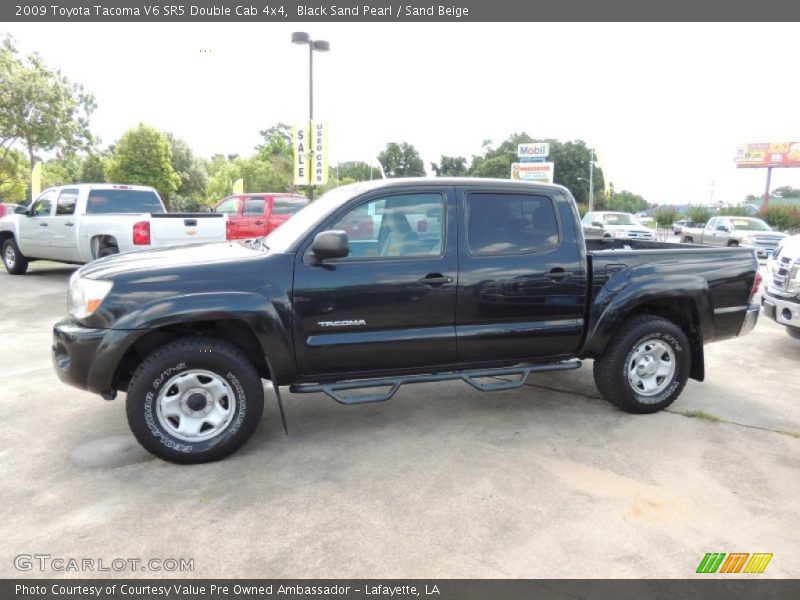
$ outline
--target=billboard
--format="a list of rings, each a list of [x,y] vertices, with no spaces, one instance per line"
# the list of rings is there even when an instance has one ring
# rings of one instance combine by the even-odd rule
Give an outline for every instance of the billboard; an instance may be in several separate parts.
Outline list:
[[[324,185],[328,179],[328,160],[327,137],[327,128],[324,122],[312,122],[312,133],[313,137],[312,141],[313,153],[312,161],[311,182],[314,185]]]
[[[768,143],[760,143],[742,144],[738,146],[735,161],[737,168],[784,167],[800,167],[800,142],[770,142]]]
[[[554,162],[525,162],[523,163],[513,163],[511,167],[511,179],[517,181],[522,181],[538,183],[553,183],[554,169]]]

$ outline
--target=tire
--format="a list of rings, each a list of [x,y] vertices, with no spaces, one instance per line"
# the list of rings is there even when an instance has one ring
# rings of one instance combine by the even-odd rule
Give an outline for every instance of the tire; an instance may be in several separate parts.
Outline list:
[[[119,253],[119,248],[116,246],[108,246],[100,250],[98,254],[98,258],[101,258],[117,254]]]
[[[2,259],[7,272],[13,275],[20,275],[25,274],[28,268],[29,262],[27,258],[23,256],[18,247],[13,237],[5,240],[2,246]]]
[[[728,242],[727,246],[730,247],[738,247],[739,245],[738,241],[732,240]]]
[[[152,454],[166,461],[182,464],[204,463],[221,459],[235,452],[248,440],[259,424],[263,411],[263,386],[256,369],[244,354],[232,345],[214,338],[188,337],[166,344],[149,355],[136,370],[129,385],[126,401],[126,409],[129,426],[139,443]]]
[[[653,413],[662,410],[674,402],[685,386],[691,367],[691,352],[688,339],[682,330],[671,321],[661,317],[646,315],[637,315],[626,320],[607,346],[603,354],[595,360],[593,374],[598,389],[605,399],[624,411],[637,414]],[[658,368],[667,371],[659,378]],[[635,354],[641,357],[636,361]]]
[[[792,327],[785,327],[787,334],[792,338],[796,340],[800,340],[800,329],[799,329]]]
[[[688,236],[683,239],[683,243],[691,244],[694,243],[693,240],[694,239],[690,236]]]

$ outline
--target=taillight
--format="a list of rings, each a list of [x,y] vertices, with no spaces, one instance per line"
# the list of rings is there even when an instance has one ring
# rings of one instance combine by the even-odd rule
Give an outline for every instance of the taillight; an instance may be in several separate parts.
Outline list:
[[[756,294],[758,293],[759,288],[762,281],[762,277],[760,273],[761,272],[756,271],[754,282],[751,291],[751,297]]]
[[[143,221],[133,224],[133,245],[150,245],[151,241],[150,232],[150,225],[149,221]]]

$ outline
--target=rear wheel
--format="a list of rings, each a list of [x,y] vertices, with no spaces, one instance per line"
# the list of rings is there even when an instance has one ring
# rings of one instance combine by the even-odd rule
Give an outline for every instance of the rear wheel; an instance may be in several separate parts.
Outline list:
[[[633,413],[652,413],[666,408],[679,396],[687,381],[691,365],[691,355],[688,339],[682,330],[672,322],[664,318],[650,315],[639,315],[629,318],[614,336],[602,355],[594,362],[594,378],[597,386],[604,398],[622,410]]]
[[[792,327],[786,327],[787,334],[794,339],[799,340],[800,340],[800,329],[799,329]]]
[[[729,247],[738,247],[739,245],[739,243],[738,242],[734,240],[730,240],[727,245]]]
[[[17,275],[24,274],[27,270],[29,262],[27,258],[23,256],[13,238],[7,238],[2,246],[2,258],[5,267],[10,274]]]
[[[687,243],[690,244],[694,243],[693,240],[694,239],[690,236],[687,236],[682,239],[683,243]]]
[[[248,440],[259,424],[263,410],[263,388],[260,377],[250,361],[238,348],[218,339],[193,337],[180,339],[164,346],[152,353],[136,370],[128,388],[126,407],[129,426],[142,446],[157,457],[176,463],[202,463],[221,459],[236,451]]]
[[[108,246],[100,250],[98,254],[98,258],[106,257],[109,256],[114,255],[119,253],[119,248],[116,246]]]

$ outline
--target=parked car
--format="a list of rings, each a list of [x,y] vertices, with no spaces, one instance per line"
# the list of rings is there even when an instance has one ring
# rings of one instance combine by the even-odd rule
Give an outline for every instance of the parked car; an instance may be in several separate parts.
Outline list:
[[[672,228],[674,235],[680,235],[684,228],[693,228],[697,225],[691,220],[687,219],[681,219],[673,223]]]
[[[779,245],[774,254],[767,262],[767,274],[761,296],[761,301],[765,315],[785,327],[788,334],[795,339],[800,339],[800,235],[784,238]]]
[[[97,258],[128,251],[225,240],[225,216],[207,213],[181,213],[167,214],[164,205],[152,187],[109,184],[79,184],[49,188],[37,197],[24,214],[17,214],[0,219],[0,243],[4,265],[10,274],[25,274],[29,262],[41,259],[77,264],[89,262]]]
[[[207,462],[231,454],[249,438],[262,419],[264,379],[271,380],[280,405],[280,385],[299,393],[324,393],[343,404],[385,401],[403,384],[460,379],[483,391],[521,387],[531,373],[575,369],[583,358],[594,358],[594,379],[602,395],[615,406],[633,413],[651,413],[667,407],[679,396],[688,378],[704,380],[703,344],[744,335],[754,327],[761,307],[751,299],[760,279],[751,249],[691,248],[663,242],[619,239],[583,240],[576,203],[564,186],[469,178],[383,179],[338,187],[316,200],[263,240],[260,248],[235,243],[128,254],[101,259],[76,271],[69,284],[69,316],[55,326],[52,352],[55,370],[63,382],[111,399],[124,390],[129,424],[138,441],[154,455],[178,463]],[[351,243],[341,224],[360,211],[381,219],[372,239]],[[409,222],[423,215],[428,219],[424,237]]]
[[[582,221],[584,233],[588,237],[602,237],[622,239],[633,239],[650,240],[654,239],[653,231],[639,221],[637,217],[630,213],[607,211],[595,211],[586,213]]]
[[[260,238],[267,235],[287,220],[294,214],[309,203],[309,199],[303,195],[282,193],[249,193],[226,197],[214,207],[214,212],[228,215],[227,240]]]
[[[711,246],[724,246],[729,247],[744,246],[755,249],[759,257],[767,257],[774,252],[781,240],[788,236],[783,233],[774,231],[767,223],[760,219],[751,217],[730,216],[712,217],[702,229],[684,228],[681,234],[682,241],[686,243],[692,243]]]

